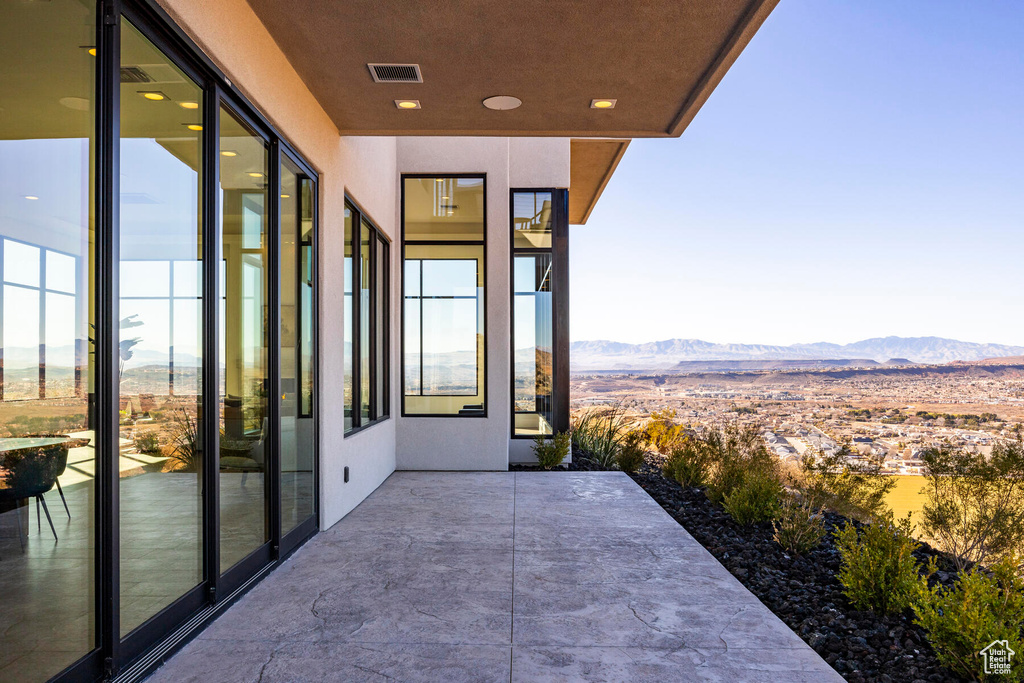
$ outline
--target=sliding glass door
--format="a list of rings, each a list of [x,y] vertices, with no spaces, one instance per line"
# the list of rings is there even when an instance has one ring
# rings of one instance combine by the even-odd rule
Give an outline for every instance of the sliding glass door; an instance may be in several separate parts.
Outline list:
[[[146,4],[133,0],[6,2],[0,27],[0,368],[0,681],[107,680],[147,662],[143,654],[210,618],[216,606],[311,535],[316,530],[316,242],[317,175],[264,118]]]

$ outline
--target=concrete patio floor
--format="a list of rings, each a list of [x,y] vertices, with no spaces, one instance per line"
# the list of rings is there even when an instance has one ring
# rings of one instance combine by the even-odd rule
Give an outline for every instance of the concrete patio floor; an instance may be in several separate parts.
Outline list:
[[[192,681],[687,681],[842,681],[838,674],[754,597],[634,482],[622,473],[451,473],[397,472],[341,522],[319,534],[239,601],[149,679],[154,683]]]

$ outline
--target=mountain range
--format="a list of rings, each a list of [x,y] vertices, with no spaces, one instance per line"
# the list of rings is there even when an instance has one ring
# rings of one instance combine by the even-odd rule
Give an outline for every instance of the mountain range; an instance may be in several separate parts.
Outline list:
[[[657,370],[674,368],[677,364],[695,361],[757,361],[780,360],[792,361],[861,359],[882,363],[895,359],[916,363],[939,364],[957,361],[975,361],[990,358],[1024,355],[1024,346],[967,342],[937,337],[891,337],[873,338],[847,344],[823,342],[787,345],[776,345],[715,343],[694,339],[676,339],[638,344],[630,344],[605,340],[572,342],[570,356],[573,371],[602,370]]]

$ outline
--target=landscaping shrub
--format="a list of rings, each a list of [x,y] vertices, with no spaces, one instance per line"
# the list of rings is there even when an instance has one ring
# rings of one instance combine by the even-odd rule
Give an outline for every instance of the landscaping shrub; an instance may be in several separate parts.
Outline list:
[[[708,477],[711,463],[710,451],[703,440],[685,437],[674,445],[662,467],[663,475],[685,487],[705,485]]]
[[[605,411],[590,410],[578,416],[572,425],[570,433],[573,448],[594,459],[604,468],[610,468],[614,463],[625,431],[625,414],[621,405],[616,405]]]
[[[158,436],[152,432],[144,432],[136,435],[133,441],[135,447],[140,453],[149,454],[157,453],[160,450]]]
[[[884,518],[887,510],[886,496],[896,484],[896,478],[881,475],[879,464],[871,462],[857,462],[849,460],[850,452],[846,446],[831,455],[823,454],[805,457],[801,463],[802,492],[812,507],[830,509],[842,515],[864,521]]]
[[[550,439],[540,435],[535,438],[533,450],[539,465],[545,469],[550,469],[562,463],[569,454],[570,444],[570,435],[566,432],[556,434]]]
[[[660,453],[665,454],[670,452],[685,433],[684,427],[675,423],[676,412],[671,410],[653,412],[645,427],[646,436],[651,445]]]
[[[1024,545],[1024,446],[1020,440],[995,444],[989,457],[960,449],[944,448],[927,450],[923,456],[926,470],[926,502],[922,510],[921,529],[944,550],[952,555],[959,570],[963,570],[972,563],[983,563],[1021,550]]]
[[[647,436],[645,432],[637,430],[632,430],[623,437],[618,453],[615,455],[616,463],[621,470],[628,473],[634,473],[643,463],[646,452]]]
[[[914,605],[917,622],[926,632],[940,662],[955,673],[972,680],[985,680],[984,661],[979,653],[991,643],[1005,640],[1009,649],[1020,655],[1024,652],[1021,631],[1024,626],[1024,584],[1018,574],[1016,563],[1008,558],[1004,558],[992,568],[991,577],[976,567],[970,571],[962,573],[954,587],[944,590],[939,586],[923,589]],[[998,680],[1024,680],[1024,666],[1014,660],[1010,675],[998,675]]]
[[[754,472],[744,476],[742,482],[726,495],[723,502],[724,508],[737,523],[747,525],[775,519],[780,511],[780,497],[783,492],[782,484],[771,474],[760,472]]]
[[[815,510],[805,501],[797,501],[793,496],[786,496],[780,507],[777,520],[773,522],[774,540],[788,552],[796,556],[800,556],[818,546],[823,539],[826,533],[823,515],[820,510]]]
[[[836,535],[836,545],[840,553],[841,567],[838,578],[855,609],[871,610],[879,614],[898,613],[909,607],[919,591],[923,580],[918,571],[918,565],[912,554],[918,545],[911,537],[910,516],[896,522],[890,517],[865,525],[860,533],[852,522],[848,522]]]
[[[775,455],[768,451],[756,427],[744,429],[729,427],[721,431],[716,430],[706,433],[702,438],[710,464],[705,493],[714,502],[722,504],[726,497],[742,484],[747,476],[760,475],[777,479],[778,471],[778,461]]]

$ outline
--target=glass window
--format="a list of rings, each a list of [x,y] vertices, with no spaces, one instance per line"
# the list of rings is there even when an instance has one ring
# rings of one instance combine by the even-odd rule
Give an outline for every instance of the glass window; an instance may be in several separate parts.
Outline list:
[[[316,447],[312,405],[313,380],[312,333],[312,238],[313,206],[312,180],[302,173],[296,164],[283,156],[281,166],[280,225],[280,369],[281,394],[280,401],[280,477],[282,534],[286,534],[314,514],[313,473]]]
[[[515,435],[552,434],[553,384],[553,343],[552,258],[549,253],[515,256],[513,263],[514,297],[513,309],[514,395]]]
[[[515,192],[513,196],[512,204],[513,228],[513,249],[532,248],[541,248],[550,249],[552,245],[552,192]]]
[[[121,158],[120,257],[121,373],[120,392],[123,471],[120,480],[120,629],[123,636],[202,582],[202,504],[201,432],[202,306],[200,205],[202,133],[194,128],[201,124],[203,91],[132,25],[124,22],[121,41],[121,68],[141,68],[165,74],[161,87],[162,101],[141,97],[139,83],[121,84]],[[179,106],[184,102],[197,103],[195,110]]]
[[[367,426],[390,415],[387,387],[389,375],[389,344],[387,332],[388,288],[387,277],[388,272],[389,245],[381,232],[352,204],[346,203],[345,226],[346,255],[345,288],[345,433]]]
[[[0,100],[0,318],[2,322],[0,381],[0,679],[13,681],[48,680],[96,648],[96,485],[93,327],[94,222],[96,104],[94,82],[97,3],[66,0],[43,2],[4,2],[0,11]]]
[[[403,179],[404,275],[404,382],[404,413],[408,415],[485,415],[485,361],[484,179],[480,177],[418,177]]]
[[[223,384],[220,418],[220,571],[225,571],[269,540],[266,510],[266,459],[269,428],[267,415],[268,345],[266,330],[268,316],[267,291],[267,257],[268,223],[266,194],[269,163],[267,142],[224,106],[220,111],[220,143],[221,243],[225,269],[222,330],[219,336]]]

